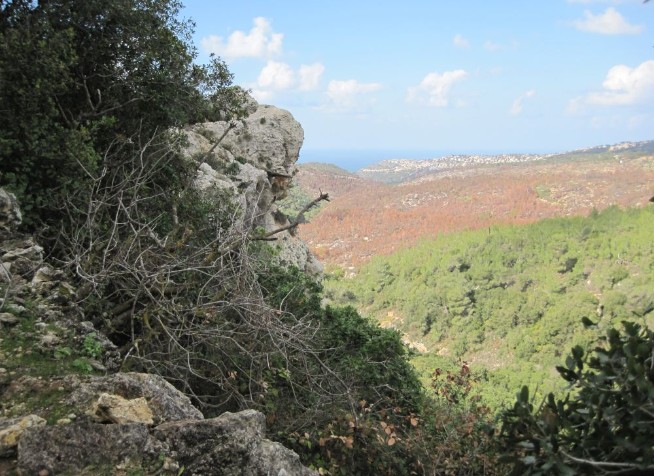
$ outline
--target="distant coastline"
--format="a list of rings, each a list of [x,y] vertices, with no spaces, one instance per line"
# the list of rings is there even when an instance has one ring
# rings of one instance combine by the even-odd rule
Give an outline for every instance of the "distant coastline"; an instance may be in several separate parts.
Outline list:
[[[461,154],[470,155],[497,155],[509,152],[522,153],[551,153],[555,151],[517,151],[495,150],[394,150],[368,150],[346,149],[301,149],[299,163],[317,162],[333,164],[351,172],[355,172],[367,166],[384,160],[399,159],[420,160],[440,158],[445,156]]]

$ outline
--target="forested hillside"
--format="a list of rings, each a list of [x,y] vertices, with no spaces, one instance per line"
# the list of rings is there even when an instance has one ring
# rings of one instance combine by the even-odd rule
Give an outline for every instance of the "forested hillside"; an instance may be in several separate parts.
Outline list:
[[[591,347],[607,329],[625,319],[651,325],[654,317],[654,205],[643,208],[624,210],[614,207],[584,217],[549,219],[532,225],[495,226],[482,230],[443,235],[387,257],[376,257],[349,280],[335,274],[325,283],[332,300],[354,304],[363,312],[376,317],[382,325],[399,329],[421,354],[415,360],[417,367],[430,371],[449,362],[466,361],[485,381],[482,392],[491,405],[498,406],[512,399],[517,388],[524,382],[541,393],[563,387],[554,369],[571,346]],[[586,329],[582,324],[583,317],[598,323],[595,329]]]

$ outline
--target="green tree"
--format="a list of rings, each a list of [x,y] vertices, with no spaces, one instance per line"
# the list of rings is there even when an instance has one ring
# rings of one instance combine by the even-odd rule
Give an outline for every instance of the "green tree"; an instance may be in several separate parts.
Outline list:
[[[210,65],[200,66],[193,64],[195,53],[189,41],[193,26],[191,22],[178,20],[180,4],[177,0],[55,0],[51,1],[3,0],[0,4],[0,154],[0,186],[6,186],[16,192],[26,213],[28,223],[44,222],[52,225],[68,213],[62,205],[69,194],[82,188],[105,167],[120,164],[124,156],[117,151],[128,150],[140,139],[144,143],[161,131],[208,119],[227,119],[244,114],[244,96],[239,88],[231,86],[232,77],[224,63],[214,58]]]

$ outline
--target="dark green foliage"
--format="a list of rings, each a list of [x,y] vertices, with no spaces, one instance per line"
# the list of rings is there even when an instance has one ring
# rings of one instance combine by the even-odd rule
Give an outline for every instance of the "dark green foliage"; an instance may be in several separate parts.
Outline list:
[[[652,446],[654,439],[654,332],[633,322],[623,322],[623,333],[612,328],[592,354],[586,355],[581,347],[574,347],[564,366],[557,367],[561,377],[569,383],[570,391],[564,399],[558,399],[551,393],[537,409],[532,403],[527,386],[523,387],[514,406],[502,415],[502,443],[512,451],[505,458],[513,464],[515,474],[651,474],[654,469],[654,450]]]
[[[178,20],[180,3],[175,0],[67,0],[43,2],[20,0],[5,0],[0,5],[0,148],[0,186],[7,186],[18,194],[28,223],[45,222],[53,225],[66,214],[65,201],[70,193],[83,189],[90,179],[100,175],[103,168],[120,162],[120,155],[108,162],[106,154],[139,139],[144,142],[168,128],[212,118],[237,116],[243,112],[241,90],[230,86],[232,78],[224,63],[215,60],[208,66],[193,65],[194,51],[189,42],[192,24]]]
[[[396,330],[382,329],[376,324],[360,316],[354,308],[334,308],[328,307],[325,311],[325,347],[334,349],[336,359],[334,363],[343,375],[356,376],[351,385],[357,389],[357,398],[375,403],[377,409],[389,410],[398,405],[408,411],[416,411],[420,402],[420,385],[413,369],[407,360],[408,354]]]
[[[319,327],[315,349],[317,359],[308,362],[310,379],[293,372],[291,380],[282,374],[271,380],[265,407],[272,431],[279,430],[278,439],[298,452],[306,461],[329,470],[332,474],[355,475],[380,474],[406,474],[419,468],[419,461],[425,454],[411,422],[425,403],[419,381],[408,359],[407,351],[396,331],[385,329],[359,315],[353,308],[320,308],[320,286],[296,269],[274,268],[260,278],[272,306],[280,309],[280,315],[293,319],[306,318]],[[301,419],[302,431],[288,433],[288,418]],[[319,391],[315,386],[317,382],[323,388]],[[320,381],[322,374],[327,380]]]

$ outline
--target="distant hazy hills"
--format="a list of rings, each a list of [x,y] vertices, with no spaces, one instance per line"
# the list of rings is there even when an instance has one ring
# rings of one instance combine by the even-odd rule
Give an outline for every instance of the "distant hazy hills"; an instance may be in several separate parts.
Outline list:
[[[494,155],[450,155],[439,158],[422,160],[395,159],[382,161],[366,167],[357,172],[358,176],[386,183],[399,183],[414,180],[426,175],[437,173],[445,173],[462,169],[505,164],[518,164],[539,161],[553,160],[562,162],[583,157],[594,156],[607,159],[633,156],[635,154],[654,154],[654,141],[643,141],[641,142],[625,142],[615,145],[606,145],[555,154],[514,154],[510,153]]]
[[[427,160],[388,160],[367,167],[354,174],[333,165],[312,163],[302,164],[296,178],[296,194],[305,203],[321,191],[329,193],[332,200],[324,205],[309,223],[301,226],[300,233],[321,260],[343,266],[357,266],[378,254],[388,254],[413,245],[422,238],[455,231],[488,227],[500,223],[529,223],[549,217],[587,214],[593,209],[600,210],[612,205],[637,206],[647,204],[654,193],[654,140],[601,146],[558,154],[507,154],[491,156],[459,155]]]

